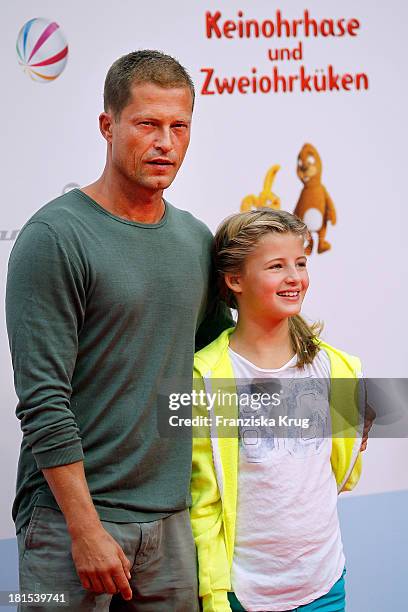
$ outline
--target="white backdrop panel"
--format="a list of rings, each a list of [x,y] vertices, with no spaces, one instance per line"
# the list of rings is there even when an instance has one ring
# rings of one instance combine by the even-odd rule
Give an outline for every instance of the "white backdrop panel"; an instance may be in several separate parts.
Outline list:
[[[302,187],[296,175],[296,157],[304,142],[313,142],[323,159],[323,180],[336,205],[339,221],[335,227],[329,226],[328,237],[333,246],[330,252],[310,258],[311,288],[304,309],[306,315],[326,321],[324,337],[332,343],[362,357],[366,376],[403,377],[407,374],[406,330],[403,322],[408,294],[405,280],[407,208],[405,200],[405,160],[407,89],[405,59],[402,46],[408,15],[408,5],[402,0],[390,0],[386,5],[370,0],[351,1],[311,0],[307,5],[297,0],[274,5],[267,1],[246,2],[201,0],[145,3],[126,0],[73,0],[62,2],[17,0],[6,7],[0,27],[3,53],[1,106],[4,138],[1,156],[3,175],[3,200],[0,229],[6,238],[43,204],[60,194],[67,183],[87,184],[95,179],[104,167],[105,147],[98,130],[98,115],[102,108],[102,92],[105,73],[115,58],[134,49],[157,48],[175,56],[189,69],[198,89],[192,140],[183,168],[166,196],[178,207],[188,209],[214,229],[223,217],[238,210],[243,196],[260,191],[267,168],[276,163],[282,165],[273,187],[286,210],[293,210]],[[301,18],[306,7],[315,18],[356,18],[362,23],[357,37],[304,39],[304,66],[312,72],[331,64],[340,72],[365,72],[369,78],[369,90],[358,92],[224,95],[202,96],[203,67],[212,67],[219,76],[248,75],[254,66],[259,74],[270,73],[274,64],[267,59],[268,48],[296,46],[298,39],[208,39],[205,35],[205,11],[221,10],[223,19],[236,19],[240,8],[247,18],[271,19],[279,8],[286,18]],[[18,65],[15,49],[16,36],[24,23],[35,16],[59,22],[69,44],[68,63],[61,77],[45,85],[31,81]],[[1,477],[4,501],[0,509],[0,537],[12,536],[13,528],[10,517],[20,436],[18,423],[14,415],[15,399],[4,321],[0,325],[2,413]],[[408,443],[404,440],[374,440],[366,456],[364,477],[354,495],[408,488],[408,476],[404,466]],[[7,261],[12,241],[0,240],[1,299],[3,303]],[[276,62],[281,72],[296,73],[297,62]]]

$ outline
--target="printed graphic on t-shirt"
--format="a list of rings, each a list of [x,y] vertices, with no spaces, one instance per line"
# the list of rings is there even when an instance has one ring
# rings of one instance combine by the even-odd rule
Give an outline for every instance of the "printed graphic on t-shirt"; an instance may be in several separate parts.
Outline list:
[[[240,449],[248,462],[260,462],[286,455],[291,455],[300,458],[318,454],[324,441],[328,438],[330,431],[330,416],[327,381],[323,379],[308,378],[289,379],[263,379],[241,380],[237,386],[239,397],[239,427]],[[263,398],[280,396],[280,403],[259,401],[263,393]],[[249,397],[255,401],[248,401]]]

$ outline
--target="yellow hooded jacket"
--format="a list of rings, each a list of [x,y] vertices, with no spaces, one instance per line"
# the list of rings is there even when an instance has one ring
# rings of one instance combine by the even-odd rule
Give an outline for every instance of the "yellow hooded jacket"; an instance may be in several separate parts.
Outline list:
[[[193,533],[197,549],[199,570],[199,593],[203,603],[203,612],[231,612],[227,592],[231,590],[230,576],[234,551],[236,516],[239,444],[237,427],[229,427],[227,434],[210,426],[193,430],[193,459],[191,489],[192,495],[191,520]],[[361,473],[361,460],[360,449],[363,424],[355,391],[361,374],[361,361],[319,340],[319,346],[324,349],[330,358],[331,378],[354,379],[355,384],[332,385],[330,395],[332,431],[341,432],[342,437],[333,437],[331,461],[339,492],[352,489],[357,483]],[[232,365],[228,354],[229,336],[235,329],[231,328],[223,332],[218,338],[195,355],[194,366],[194,387],[197,392],[212,393],[236,390]],[[237,405],[221,406],[215,401],[212,411],[213,417],[217,414],[235,419],[238,415]],[[209,416],[208,407],[201,405],[194,411],[194,416]],[[335,409],[335,405],[343,407],[340,411]]]

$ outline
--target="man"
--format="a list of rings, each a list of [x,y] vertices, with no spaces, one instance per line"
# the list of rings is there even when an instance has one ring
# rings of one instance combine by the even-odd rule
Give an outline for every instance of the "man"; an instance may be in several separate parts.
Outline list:
[[[195,335],[201,323],[202,343],[209,342],[203,330],[206,324],[214,338],[231,323],[226,310],[212,311],[209,293],[211,232],[190,214],[175,208],[163,199],[163,190],[171,184],[183,161],[189,143],[194,94],[193,83],[181,64],[156,50],[130,53],[115,62],[107,74],[104,93],[105,110],[99,117],[100,130],[108,145],[105,169],[98,181],[80,190],[71,191],[43,207],[24,226],[10,256],[7,290],[7,323],[18,398],[17,415],[21,422],[23,434],[13,514],[19,543],[21,591],[65,594],[71,610],[132,610],[144,612],[195,612],[197,605],[195,550],[187,510],[190,500],[191,439],[162,437],[158,433],[158,398],[162,378],[191,377]]]

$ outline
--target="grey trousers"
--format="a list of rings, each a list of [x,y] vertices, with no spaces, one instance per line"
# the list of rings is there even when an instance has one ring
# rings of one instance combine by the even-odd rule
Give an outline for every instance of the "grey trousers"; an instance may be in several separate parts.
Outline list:
[[[62,513],[49,508],[35,507],[29,525],[18,533],[20,593],[65,593],[69,601],[69,605],[58,605],[54,603],[20,604],[18,610],[26,612],[105,611],[122,612],[195,612],[199,611],[195,546],[193,540],[188,510],[180,511],[160,520],[146,523],[114,523],[102,521],[104,527],[120,545],[131,564],[131,585],[133,596],[132,601],[124,601],[120,594],[97,594],[83,588],[76,571],[71,554],[71,542]]]

